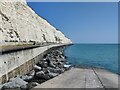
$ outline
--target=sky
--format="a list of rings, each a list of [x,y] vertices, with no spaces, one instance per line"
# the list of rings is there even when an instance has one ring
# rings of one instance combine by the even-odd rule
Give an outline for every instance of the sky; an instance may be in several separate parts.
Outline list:
[[[54,26],[61,31],[75,43],[117,43],[118,41],[118,3],[116,2],[28,2],[28,4],[37,14],[41,16],[47,20]]]

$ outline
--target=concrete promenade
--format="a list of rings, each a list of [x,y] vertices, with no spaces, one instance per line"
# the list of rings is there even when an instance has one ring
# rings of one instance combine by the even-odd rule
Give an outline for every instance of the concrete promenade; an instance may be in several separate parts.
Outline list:
[[[31,45],[33,44],[29,45],[30,44],[26,45],[28,44],[24,45],[25,44],[21,45],[23,44],[19,45],[10,45],[6,46],[8,45],[4,46],[5,45],[1,46],[0,47],[0,54],[3,54],[13,52],[24,50],[31,49],[39,47],[52,46],[52,45],[55,46],[70,45],[68,44],[52,44],[38,45]]]
[[[32,89],[34,90],[39,88],[48,88],[48,89],[49,90],[49,88],[99,88],[103,90],[106,90],[106,88],[118,88],[118,75],[108,71],[102,69],[88,68],[90,69],[80,68],[72,68],[71,70],[67,71],[64,73],[54,78],[43,83],[39,85]],[[48,90],[46,89],[44,89],[46,90]]]

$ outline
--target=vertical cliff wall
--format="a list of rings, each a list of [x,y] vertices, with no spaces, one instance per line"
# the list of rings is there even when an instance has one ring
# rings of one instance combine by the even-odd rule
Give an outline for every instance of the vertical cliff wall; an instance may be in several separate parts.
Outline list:
[[[16,42],[26,42],[24,43],[33,42],[39,42],[37,43],[46,42],[63,43],[71,43],[71,40],[66,37],[65,36],[62,32],[59,31],[48,22],[44,19],[39,16],[29,7],[25,1],[26,0],[20,0],[20,2],[15,2],[17,0],[14,0],[14,2],[7,1],[9,0],[2,0],[0,3],[0,41],[2,45],[3,45],[9,42],[15,43]]]

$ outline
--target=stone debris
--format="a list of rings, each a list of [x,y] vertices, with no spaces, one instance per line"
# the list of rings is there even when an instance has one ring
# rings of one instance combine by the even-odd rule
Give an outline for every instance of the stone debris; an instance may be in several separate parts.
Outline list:
[[[51,50],[50,52],[43,56],[43,59],[38,62],[34,67],[33,70],[28,73],[28,74],[14,78],[10,79],[9,82],[4,84],[2,88],[2,90],[9,89],[15,89],[19,90],[30,89],[45,81],[55,77],[62,73],[63,73],[71,68],[71,65],[69,65],[66,59],[66,55],[65,57],[64,52],[63,46],[62,48],[58,48],[57,50]]]

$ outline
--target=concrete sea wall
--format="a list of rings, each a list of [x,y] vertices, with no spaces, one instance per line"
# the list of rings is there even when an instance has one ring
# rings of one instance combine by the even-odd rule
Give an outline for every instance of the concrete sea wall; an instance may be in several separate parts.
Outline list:
[[[55,44],[57,45],[52,45],[41,47],[39,47],[31,49],[23,50],[9,53],[5,54],[1,54],[0,57],[0,83],[4,83],[9,80],[9,79],[18,75],[22,75],[28,73],[31,69],[32,71],[32,69],[37,62],[42,58],[44,54],[48,52],[50,50],[54,48],[61,47],[61,46],[65,46],[68,44],[63,45],[65,44]]]
[[[25,74],[32,69],[35,64],[41,59],[44,54],[45,53],[52,48],[65,45],[70,44],[73,42],[68,38],[60,31],[49,23],[47,20],[36,14],[34,10],[28,6],[26,0],[2,0],[2,2],[0,2],[0,84],[5,82],[9,80],[9,79],[18,75],[20,75]],[[28,46],[27,49],[24,49],[25,45],[31,45],[28,50]],[[32,45],[35,48],[31,48]],[[3,53],[3,51],[6,52],[8,53]],[[38,45],[38,47],[35,46]],[[44,46],[39,46],[42,45]],[[18,50],[19,48],[19,52]]]

